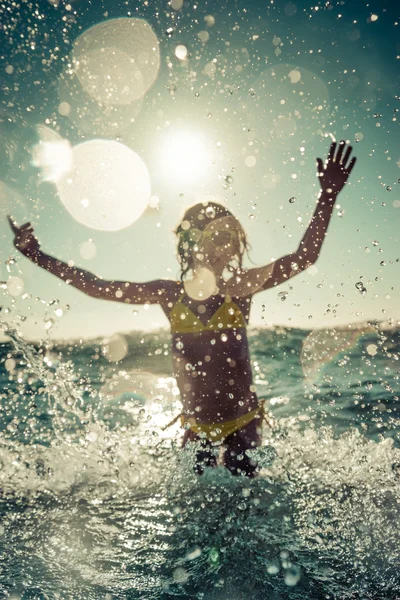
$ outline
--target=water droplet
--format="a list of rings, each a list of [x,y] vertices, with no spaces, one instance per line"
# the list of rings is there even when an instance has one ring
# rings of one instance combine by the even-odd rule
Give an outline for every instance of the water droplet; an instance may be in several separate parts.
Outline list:
[[[371,356],[375,356],[377,354],[377,350],[378,350],[376,345],[374,344],[369,344],[366,348],[367,353]]]
[[[9,358],[5,361],[4,365],[7,371],[9,372],[14,370],[16,366],[16,362],[13,358]]]
[[[46,330],[49,330],[54,324],[54,320],[50,318],[45,321],[45,325],[44,326]]]
[[[173,572],[173,579],[175,583],[177,583],[182,584],[187,582],[189,578],[189,573],[182,567],[177,567]]]
[[[175,49],[175,56],[180,60],[184,60],[187,58],[188,54],[188,52],[187,47],[181,44],[179,44]]]
[[[356,290],[357,288],[360,292],[360,293],[364,295],[365,294],[367,290],[366,289],[361,281],[360,281],[355,284]]]
[[[210,206],[206,208],[205,213],[208,218],[214,219],[216,215],[215,209],[211,206]]]
[[[301,574],[300,571],[299,567],[293,565],[285,571],[285,573],[284,580],[286,585],[292,587],[296,585],[300,579]]]
[[[268,563],[267,570],[268,574],[272,575],[276,575],[279,571],[279,567],[278,563],[274,562],[269,564]]]
[[[194,548],[186,554],[186,559],[189,560],[193,560],[197,558],[201,555],[202,552],[201,548],[199,548],[198,546]]]
[[[295,202],[296,200],[296,198],[295,197],[291,197],[290,199],[289,197],[289,203],[291,203],[291,204]]]
[[[278,297],[279,297],[281,301],[285,301],[288,295],[288,292],[284,291],[278,293]]]

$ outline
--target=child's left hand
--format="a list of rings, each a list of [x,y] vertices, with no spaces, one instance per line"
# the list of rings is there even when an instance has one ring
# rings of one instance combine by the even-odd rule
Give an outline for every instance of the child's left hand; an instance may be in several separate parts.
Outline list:
[[[344,155],[343,154],[345,149],[346,143],[341,141],[335,155],[336,145],[335,141],[331,145],[325,166],[321,159],[317,157],[318,176],[322,190],[330,195],[335,196],[342,190],[356,162],[355,156],[349,161],[350,155],[352,150],[352,146],[348,146]]]

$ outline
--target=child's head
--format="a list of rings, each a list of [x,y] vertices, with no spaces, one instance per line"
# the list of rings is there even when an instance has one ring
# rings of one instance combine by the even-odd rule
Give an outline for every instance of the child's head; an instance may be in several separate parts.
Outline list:
[[[239,221],[234,217],[230,211],[220,204],[213,202],[195,204],[186,211],[181,222],[176,231],[178,238],[178,254],[181,265],[181,280],[198,265],[210,266],[222,261],[224,267],[232,272],[241,270],[244,251],[248,249],[248,245],[245,233]]]

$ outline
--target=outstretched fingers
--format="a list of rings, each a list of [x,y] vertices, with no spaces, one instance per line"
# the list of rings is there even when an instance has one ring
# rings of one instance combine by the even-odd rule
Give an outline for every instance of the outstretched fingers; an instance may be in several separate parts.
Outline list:
[[[22,232],[33,232],[33,227],[31,223],[29,222],[25,223],[20,226],[17,225],[17,224],[10,215],[6,215],[11,228],[14,234],[16,235]]]
[[[348,146],[348,147],[344,156],[342,160],[342,164],[345,169],[348,162],[352,150],[352,146]]]
[[[342,161],[342,157],[345,146],[345,141],[342,140],[339,145],[335,160],[336,163],[341,163]]]

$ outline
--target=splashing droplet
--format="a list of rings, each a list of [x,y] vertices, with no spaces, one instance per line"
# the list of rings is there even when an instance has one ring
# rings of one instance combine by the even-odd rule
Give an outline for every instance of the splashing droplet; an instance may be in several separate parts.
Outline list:
[[[205,213],[207,217],[212,219],[215,218],[216,214],[215,209],[211,206],[210,206],[206,208]]]
[[[367,290],[364,286],[362,282],[360,281],[355,284],[356,290],[357,288],[360,292],[360,293],[364,295],[367,291]]]

